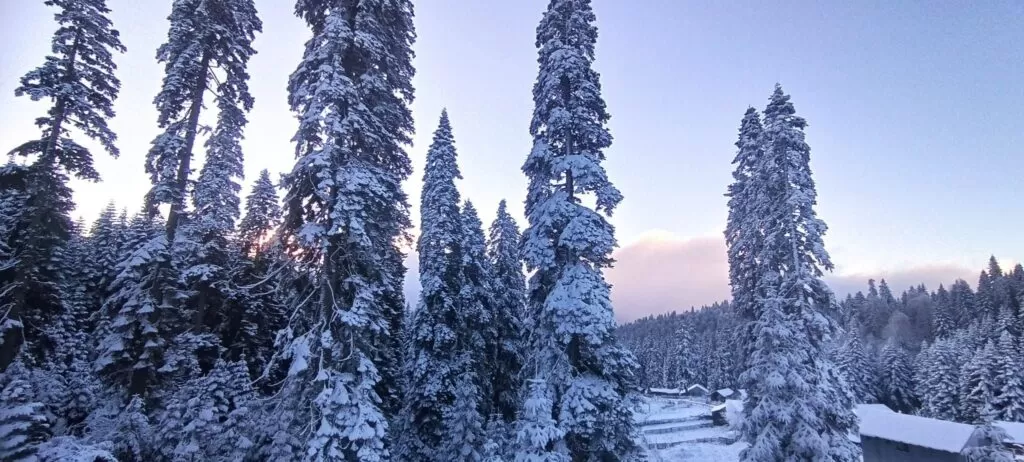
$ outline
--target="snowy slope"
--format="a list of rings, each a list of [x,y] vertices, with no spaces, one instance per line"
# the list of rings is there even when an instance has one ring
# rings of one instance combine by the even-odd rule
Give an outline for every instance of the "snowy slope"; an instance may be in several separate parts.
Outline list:
[[[707,404],[686,399],[651,397],[646,400],[644,408],[634,416],[640,428],[641,444],[647,448],[650,459],[655,462],[691,461],[696,460],[710,462],[735,461],[745,445],[741,443],[736,443],[736,434],[724,426],[714,426],[711,419],[710,408]]]

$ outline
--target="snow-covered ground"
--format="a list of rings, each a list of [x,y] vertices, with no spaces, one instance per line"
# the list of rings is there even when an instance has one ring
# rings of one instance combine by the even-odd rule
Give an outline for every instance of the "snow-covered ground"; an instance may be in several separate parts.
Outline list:
[[[736,443],[735,433],[725,426],[713,426],[709,407],[706,403],[684,399],[654,397],[646,399],[643,409],[635,416],[641,432],[641,444],[646,447],[652,462],[675,462],[679,461],[730,462],[737,460],[741,450],[745,447],[743,443]]]
[[[685,461],[732,462],[739,460],[740,452],[747,446],[743,443],[737,442],[729,445],[698,443],[700,444],[686,444],[673,447],[663,450],[656,456],[652,455],[653,460],[667,462]]]

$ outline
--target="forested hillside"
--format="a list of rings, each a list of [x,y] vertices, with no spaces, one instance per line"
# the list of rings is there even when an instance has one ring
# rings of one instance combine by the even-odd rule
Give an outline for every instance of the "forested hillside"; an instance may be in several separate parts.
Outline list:
[[[883,403],[895,410],[972,424],[982,418],[1009,421],[1024,421],[1024,388],[1021,377],[1024,342],[1024,269],[1019,263],[1010,270],[1003,270],[994,256],[973,285],[960,279],[931,290],[921,285],[895,293],[884,280],[869,280],[866,288],[837,302],[837,322],[843,327],[829,344],[829,352],[859,403]],[[640,364],[639,383],[646,387],[675,387],[695,383],[706,384],[710,389],[738,386],[740,324],[728,302],[686,311],[644,318],[620,327],[616,333],[636,355]]]
[[[824,277],[835,267],[826,248],[804,119],[780,83],[765,82],[766,107],[742,111],[730,185],[725,230],[731,299],[713,306],[616,325],[611,285],[605,278],[620,244],[617,227],[638,213],[617,214],[625,196],[610,165],[640,164],[646,173],[665,166],[634,143],[614,152],[608,103],[597,67],[598,25],[592,0],[547,0],[531,38],[516,37],[532,60],[532,112],[519,131],[526,143],[519,153],[489,139],[487,149],[463,152],[459,127],[477,128],[481,114],[432,106],[423,166],[410,154],[419,120],[414,120],[417,30],[414,13],[440,5],[408,0],[298,0],[287,2],[305,42],[292,45],[297,63],[274,62],[276,77],[249,68],[260,47],[278,39],[256,7],[279,6],[279,0],[132,0],[130,14],[165,14],[167,29],[142,31],[156,36],[151,119],[145,148],[123,153],[113,126],[122,88],[117,60],[127,51],[106,0],[42,0],[52,15],[48,47],[22,75],[13,94],[38,112],[11,111],[29,122],[9,143],[0,173],[0,462],[328,461],[345,462],[641,462],[650,456],[641,428],[645,387],[699,384],[747,391],[731,443],[743,462],[811,461],[858,462],[862,451],[850,438],[857,428],[856,403],[883,403],[896,410],[993,427],[993,420],[1024,421],[1024,267],[1004,270],[993,257],[973,288],[963,280],[930,290],[920,285],[895,295],[883,280],[838,302]],[[497,214],[482,217],[463,180],[465,160],[512,155],[526,185],[506,201],[494,196]],[[73,222],[79,182],[121,181],[100,176],[100,155],[134,165],[147,186],[117,191],[144,204],[129,211],[117,196],[97,216]],[[275,82],[291,125],[271,130],[289,149],[252,149],[244,141],[255,111],[257,83]],[[406,299],[407,262],[415,251],[420,292]],[[489,78],[443,83],[448,96],[479,82],[495,95]],[[269,156],[287,159],[283,174],[266,169]],[[987,436],[985,451],[1003,451],[997,436]],[[410,183],[421,189],[418,209],[409,195]],[[612,101],[643,101],[627,91]],[[654,215],[665,215],[663,199],[656,198]],[[732,136],[714,136],[726,150]],[[482,47],[490,41],[459,37]],[[527,95],[531,78],[518,81]]]

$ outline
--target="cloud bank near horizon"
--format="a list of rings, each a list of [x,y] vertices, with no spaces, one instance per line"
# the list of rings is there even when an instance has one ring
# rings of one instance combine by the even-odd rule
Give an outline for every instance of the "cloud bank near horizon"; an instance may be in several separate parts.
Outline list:
[[[615,254],[617,265],[606,273],[608,280],[614,284],[612,296],[619,322],[627,322],[649,315],[689,310],[729,299],[728,268],[724,239],[720,237],[681,238],[664,232],[654,232],[622,247]],[[843,298],[848,294],[866,290],[868,279],[885,279],[894,292],[898,294],[908,287],[924,284],[930,290],[936,290],[940,284],[948,285],[957,279],[964,279],[973,284],[980,270],[947,263],[935,263],[868,273],[832,273],[824,277],[838,298]]]
[[[729,299],[728,268],[724,238],[712,236],[685,238],[666,232],[655,231],[621,247],[615,252],[616,266],[606,271],[606,278],[613,285],[612,296],[618,322],[627,322],[650,315],[689,310]],[[866,290],[868,279],[886,279],[895,294],[923,283],[930,290],[936,290],[940,284],[948,285],[957,279],[965,279],[973,285],[981,268],[974,269],[947,263],[934,263],[871,273],[834,273],[824,277],[839,299],[848,294]],[[415,308],[420,287],[416,257],[415,252],[405,260],[408,270],[405,282],[405,295],[411,307]]]

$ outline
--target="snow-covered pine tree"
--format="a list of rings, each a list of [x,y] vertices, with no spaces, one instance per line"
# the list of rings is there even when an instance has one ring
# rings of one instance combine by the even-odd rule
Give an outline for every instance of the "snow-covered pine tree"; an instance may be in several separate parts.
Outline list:
[[[129,258],[126,268],[118,275],[117,291],[105,305],[108,323],[117,333],[102,344],[98,368],[110,372],[112,366],[124,376],[123,361],[134,364],[130,379],[117,381],[127,385],[129,394],[143,394],[153,385],[169,344],[209,345],[211,340],[190,335],[187,339],[171,341],[175,334],[186,331],[193,320],[204,317],[197,310],[175,309],[174,305],[188,297],[177,287],[181,275],[173,270],[172,247],[182,236],[177,232],[182,220],[194,146],[197,136],[204,95],[212,88],[220,111],[217,125],[208,143],[208,156],[215,167],[206,176],[207,189],[224,189],[207,194],[198,191],[197,204],[221,204],[225,207],[205,212],[203,218],[232,222],[237,215],[237,197],[232,201],[221,196],[238,194],[229,184],[239,168],[240,156],[237,145],[244,122],[243,112],[253,105],[246,84],[245,65],[252,54],[251,43],[254,35],[261,27],[251,0],[180,0],[173,3],[167,41],[158,49],[157,60],[166,64],[163,84],[155,100],[158,112],[158,124],[164,131],[155,139],[146,159],[146,170],[153,185],[146,197],[146,209],[152,217],[161,203],[170,205],[163,238],[151,238]],[[224,74],[216,86],[211,83],[214,67]],[[194,267],[186,274],[195,274]],[[210,179],[227,177],[222,181]]]
[[[952,312],[955,317],[956,325],[961,328],[966,327],[972,320],[976,319],[975,306],[975,295],[969,284],[964,279],[959,279],[949,288]]]
[[[30,344],[45,343],[41,331],[61,309],[58,275],[53,264],[55,254],[68,238],[71,225],[69,214],[73,206],[68,180],[70,175],[87,180],[98,180],[99,174],[93,167],[91,151],[71,138],[71,128],[99,143],[111,156],[117,156],[116,136],[106,123],[114,115],[113,106],[121,85],[115,75],[114,54],[125,50],[109,18],[105,0],[47,0],[45,4],[58,8],[55,19],[59,26],[51,41],[51,53],[42,65],[23,76],[15,92],[17,96],[28,95],[33,101],[48,100],[49,108],[46,115],[35,120],[41,130],[40,137],[16,147],[11,153],[31,158],[31,163],[21,171],[21,202],[5,237],[16,262],[11,280],[1,280],[0,305],[4,306],[7,320],[0,328],[0,372],[15,359],[23,340]],[[39,357],[48,345],[35,345],[34,352]]]
[[[972,358],[967,361],[961,370],[960,381],[960,399],[959,420],[964,422],[977,423],[983,422],[984,413],[987,406],[991,403],[996,392],[994,384],[996,364],[995,346],[992,341],[987,341],[984,347],[977,349]]]
[[[485,438],[481,455],[482,457],[481,462],[511,462],[510,458],[514,455],[512,446],[515,436],[515,431],[509,424],[505,422],[500,414],[492,414],[488,419],[484,432]]]
[[[161,319],[169,308],[157,305],[158,299],[152,295],[160,290],[156,272],[152,271],[154,265],[168,264],[166,236],[150,234],[149,238],[145,240],[118,265],[119,274],[111,286],[112,294],[104,304],[101,310],[102,319],[97,328],[99,341],[94,367],[107,385],[122,388],[127,396],[144,394],[162,373],[167,345],[167,332],[160,330]],[[135,217],[132,228],[147,226],[152,234],[151,223],[144,217]]]
[[[117,406],[118,412],[112,416],[112,420],[103,423],[107,425],[103,430],[103,437],[107,440],[114,442],[113,452],[119,461],[144,461],[155,460],[157,455],[154,445],[158,442],[154,435],[154,430],[147,417],[143,398],[135,395],[125,406]],[[97,425],[91,425],[94,429]]]
[[[506,423],[514,422],[520,398],[521,382],[520,373],[524,359],[521,349],[523,345],[523,324],[521,320],[525,312],[526,283],[522,261],[519,256],[519,248],[521,237],[519,227],[507,210],[506,202],[502,200],[499,204],[495,221],[490,226],[488,240],[488,255],[491,269],[494,299],[490,325],[494,335],[489,341],[488,359],[484,363],[491,365],[490,383],[492,388],[491,415],[499,414]]]
[[[986,270],[982,270],[979,275],[975,300],[975,308],[977,311],[971,314],[978,316],[995,316],[998,312],[998,308],[995,298],[995,290],[992,280]]]
[[[471,361],[459,361],[462,357],[483,347],[482,342],[474,341],[467,304],[475,299],[476,291],[468,286],[464,273],[464,244],[459,193],[454,182],[461,177],[457,164],[457,155],[448,113],[444,110],[427,155],[421,198],[420,236],[417,244],[421,287],[420,300],[412,317],[402,420],[409,427],[398,436],[400,457],[410,460],[444,460],[446,455],[437,451],[443,445],[444,413],[454,399],[453,392],[457,378],[471,371],[462,368],[470,366]],[[481,307],[477,307],[477,318]]]
[[[228,359],[234,362],[243,358],[248,362],[251,374],[255,377],[260,375],[272,355],[275,335],[284,325],[285,319],[280,300],[280,290],[277,284],[280,278],[274,277],[280,263],[272,238],[280,223],[281,212],[276,190],[267,170],[262,170],[246,200],[246,212],[239,225],[237,240],[239,255],[231,259],[236,262],[232,284],[236,289],[232,298],[227,305],[221,332]]]
[[[474,367],[471,352],[463,352],[457,363],[468,363],[458,369],[469,370],[455,378],[452,392],[453,396],[451,404],[446,407],[443,417],[443,429],[442,444],[437,454],[437,460],[456,462],[478,462],[482,460],[485,441],[484,426],[484,418],[480,413],[481,391],[478,378],[473,371]]]
[[[941,283],[934,297],[935,307],[933,315],[933,326],[932,330],[936,338],[944,338],[952,336],[957,327],[957,316],[954,310],[949,293]]]
[[[896,300],[891,289],[886,281],[883,277],[879,282],[878,290],[880,299],[888,305],[892,305],[896,303]]]
[[[280,397],[296,408],[292,434],[302,442],[301,454],[308,460],[349,460],[378,461],[388,459],[388,417],[381,409],[381,363],[375,346],[392,344],[392,320],[385,311],[402,275],[393,258],[401,252],[394,246],[409,225],[407,198],[400,185],[411,174],[411,164],[405,149],[414,127],[408,105],[413,96],[412,79],[413,6],[409,0],[299,0],[295,11],[313,30],[302,60],[289,82],[289,102],[301,122],[295,136],[297,163],[286,179],[285,220],[282,229],[287,254],[308,283],[297,287],[290,303],[292,322],[280,337],[280,354],[291,362]]]
[[[70,436],[53,437],[40,446],[37,454],[38,462],[120,462],[117,458],[109,449],[113,445],[109,442],[102,442],[98,444],[92,444]]]
[[[461,270],[463,282],[460,292],[460,306],[465,324],[466,334],[461,335],[472,360],[480,394],[477,398],[480,409],[484,417],[492,413],[492,404],[490,398],[495,392],[492,380],[497,374],[496,365],[491,359],[498,359],[491,353],[498,351],[502,333],[497,331],[494,322],[494,289],[492,281],[493,271],[487,256],[486,240],[478,213],[471,201],[467,200],[463,205],[460,218],[460,243],[462,262]],[[515,371],[502,371],[505,375]]]
[[[527,395],[522,412],[517,422],[517,431],[513,457],[514,462],[568,462],[572,460],[564,440],[565,434],[550,413],[553,405],[548,384],[544,380],[530,379],[527,383]]]
[[[1006,433],[1002,428],[988,422],[978,425],[978,439],[975,445],[965,450],[964,454],[969,462],[1012,462],[1016,459],[1013,454],[1007,447],[1005,443],[1008,437]]]
[[[178,0],[173,3],[167,41],[157,50],[157,61],[166,64],[161,89],[154,101],[158,111],[158,125],[164,131],[154,139],[146,160],[146,170],[153,185],[147,195],[147,205],[152,209],[161,204],[170,204],[166,227],[169,242],[173,242],[184,211],[194,146],[199,133],[199,121],[207,91],[214,91],[220,113],[227,107],[231,113],[218,116],[219,136],[211,137],[208,148],[229,158],[241,155],[233,152],[245,118],[240,112],[252,106],[252,99],[248,92],[246,66],[254,51],[251,47],[254,34],[262,29],[252,0]],[[218,85],[212,85],[214,67],[225,73],[217,79]],[[230,167],[226,175],[234,175]]]
[[[84,282],[89,280],[89,266],[92,250],[86,238],[80,231],[85,226],[82,221],[74,226],[73,233],[60,253],[60,293],[64,309],[46,329],[47,337],[54,340],[54,347],[44,363],[34,366],[32,380],[37,392],[37,398],[40,402],[45,403],[54,436],[83,435],[84,421],[97,405],[97,398],[100,393],[99,381],[93,372],[90,357],[94,350],[94,316],[98,310],[95,298],[88,293]]]
[[[182,461],[221,461],[242,462],[252,445],[250,438],[255,421],[250,419],[253,394],[245,362],[218,361],[209,374],[192,378],[172,394],[169,398],[158,429],[161,444],[158,449],[165,460]]]
[[[852,410],[852,398],[837,370],[823,351],[836,327],[831,319],[834,301],[831,291],[821,279],[823,272],[833,268],[822,239],[827,227],[815,214],[816,192],[809,165],[810,148],[804,140],[805,120],[796,115],[789,96],[777,85],[764,114],[763,156],[756,162],[754,178],[763,183],[757,187],[760,199],[754,208],[760,216],[758,227],[764,233],[762,245],[757,250],[759,294],[764,294],[752,327],[747,332],[755,337],[741,382],[749,393],[745,408],[746,420],[742,433],[751,446],[741,454],[741,461],[754,462],[803,458],[853,462],[859,458],[859,449],[846,438],[857,425]]]
[[[98,341],[95,350],[96,359],[93,365],[106,386],[125,387],[131,388],[133,377],[138,372],[136,386],[140,387],[154,371],[134,370],[136,366],[141,368],[147,363],[157,368],[155,353],[162,357],[163,347],[146,352],[143,347],[149,340],[163,344],[144,327],[151,325],[153,313],[149,312],[151,301],[146,301],[147,291],[155,288],[152,272],[147,270],[157,259],[166,258],[161,224],[144,210],[132,216],[125,229],[120,250],[124,253],[115,269],[116,277],[107,290],[110,294],[94,317],[96,324],[95,337]],[[139,361],[132,360],[133,355],[141,355]],[[153,252],[154,247],[160,252]]]
[[[87,241],[87,248],[88,257],[85,262],[86,278],[83,282],[93,311],[98,310],[110,295],[110,287],[117,275],[117,266],[124,257],[125,224],[121,224],[115,204],[111,201],[102,211],[91,227]]]
[[[48,437],[49,425],[43,411],[44,403],[36,402],[28,372],[22,364],[16,361],[10,365],[0,378],[0,460],[14,462],[33,462],[37,460],[35,456],[39,444]]]
[[[382,401],[381,408],[386,416],[397,417],[402,408],[403,368],[405,361],[406,316],[409,311],[404,291],[404,284],[407,270],[404,265],[406,254],[400,249],[411,247],[414,240],[408,232],[404,231],[395,240],[399,245],[384,248],[383,271],[390,276],[384,285],[381,298],[380,307],[385,323],[386,329],[380,344],[375,349],[375,363],[380,365],[378,371],[380,375],[376,390]]]
[[[74,227],[68,215],[74,207],[70,189],[67,185],[68,178],[57,165],[39,160],[31,165],[5,168],[0,173],[0,182],[15,185],[4,192],[13,206],[12,213],[6,217],[6,245],[11,251],[11,269],[0,274],[3,278],[0,282],[0,307],[4,308],[3,321],[0,325],[0,372],[23,350],[28,355],[25,359],[31,364],[44,363],[57,341],[47,333],[65,310],[61,292],[61,268],[64,267],[62,250],[70,238]]]
[[[271,244],[273,234],[279,225],[281,212],[276,186],[271,182],[269,171],[264,168],[253,185],[250,194],[246,197],[245,214],[238,226],[237,232],[242,254],[255,259],[265,255]]]
[[[522,169],[529,181],[525,210],[529,225],[524,234],[522,253],[527,268],[534,273],[530,279],[528,316],[536,378],[547,380],[552,392],[553,415],[569,455],[575,460],[629,460],[638,452],[628,394],[633,387],[636,364],[631,354],[617,344],[609,284],[604,279],[602,270],[614,264],[610,254],[616,245],[613,226],[606,219],[623,198],[618,189],[610,182],[601,163],[612,140],[606,126],[609,116],[601,92],[599,75],[592,67],[597,36],[596,18],[589,0],[551,0],[537,29],[539,73],[533,91],[535,107],[530,129],[534,146]]]
[[[940,338],[925,351],[919,353],[915,389],[921,403],[921,413],[926,416],[945,420],[956,420],[960,396],[959,381],[960,371],[963,361],[959,350],[960,346],[954,338]]]
[[[735,144],[738,149],[733,162],[736,166],[732,174],[734,182],[729,185],[727,193],[729,214],[725,232],[725,237],[728,250],[729,275],[732,292],[733,307],[741,319],[747,321],[742,328],[751,327],[750,323],[756,316],[758,292],[756,287],[760,276],[757,272],[756,251],[760,248],[763,235],[757,225],[758,218],[756,209],[757,189],[763,182],[751,177],[759,173],[754,169],[763,151],[762,140],[763,129],[759,113],[752,107],[747,109],[740,126],[738,140]],[[739,337],[740,342],[741,364],[749,353],[747,340],[751,338],[748,332]]]
[[[875,378],[872,373],[873,371],[860,338],[859,325],[855,320],[852,328],[851,328],[846,342],[840,347],[836,365],[843,376],[849,389],[856,403],[872,403],[877,402],[874,391]]]
[[[995,360],[994,395],[991,404],[991,411],[990,420],[997,420],[1013,422],[1024,422],[1024,364],[1021,360],[1021,353],[1017,347],[1015,340],[1008,331],[1003,331],[996,346],[995,353]]]
[[[738,150],[733,162],[736,166],[732,174],[734,181],[728,188],[727,192],[729,213],[725,234],[728,252],[730,283],[733,295],[733,306],[743,319],[752,320],[756,311],[756,286],[758,279],[755,251],[760,247],[761,234],[757,227],[756,202],[758,192],[754,189],[763,183],[751,177],[758,173],[755,168],[763,150],[761,137],[763,130],[760,117],[756,109],[749,107],[742,120],[739,131],[739,139],[736,143]]]
[[[880,392],[879,401],[894,410],[903,413],[909,413],[915,409],[913,370],[907,352],[894,338],[890,338],[882,350],[880,359],[881,363]]]
[[[252,0],[204,0],[196,4],[195,18],[210,23],[196,28],[196,36],[185,43],[202,43],[207,40],[222,42],[215,45],[209,43],[211,62],[222,76],[215,81],[214,92],[218,114],[216,123],[206,143],[206,158],[193,192],[194,217],[190,221],[183,237],[189,241],[185,247],[188,254],[181,269],[181,279],[186,285],[189,299],[186,305],[192,313],[192,330],[199,333],[224,330],[226,321],[225,306],[237,291],[228,274],[238,255],[230,238],[240,213],[239,194],[241,188],[239,181],[244,174],[241,144],[247,114],[254,102],[248,88],[247,62],[255,52],[252,47],[255,34],[263,29]],[[171,40],[167,48],[178,47]],[[169,57],[179,56],[171,50]]]
[[[59,292],[62,301],[63,309],[45,329],[47,337],[54,341],[53,354],[49,356],[47,363],[66,365],[73,357],[87,358],[91,346],[88,337],[92,330],[88,322],[93,309],[88,299],[83,282],[86,278],[87,272],[85,268],[88,260],[86,238],[82,233],[84,222],[80,219],[72,225],[68,239],[55,255],[60,263],[58,268]]]
[[[140,248],[148,243],[153,238],[158,236],[163,228],[163,223],[156,217],[150,217],[145,210],[141,210],[129,219],[126,224],[121,247],[122,255],[118,263],[118,266],[133,253]],[[121,270],[117,269],[118,277]]]

